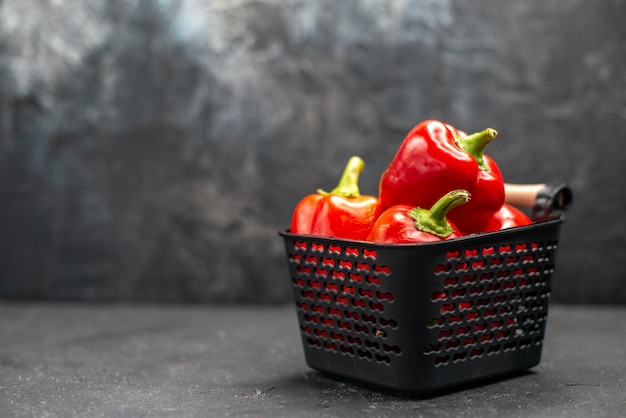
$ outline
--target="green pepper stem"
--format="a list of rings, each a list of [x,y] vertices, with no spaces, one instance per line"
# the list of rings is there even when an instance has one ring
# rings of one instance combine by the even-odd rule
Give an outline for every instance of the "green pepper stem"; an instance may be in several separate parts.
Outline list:
[[[448,221],[446,217],[447,213],[452,209],[469,201],[471,197],[470,193],[464,190],[453,190],[442,197],[429,209],[415,208],[409,211],[409,216],[415,220],[415,226],[418,230],[429,233],[444,238],[453,233],[454,229]]]
[[[483,157],[485,149],[490,142],[496,137],[498,133],[495,129],[488,128],[480,132],[474,133],[466,137],[457,136],[455,139],[458,146],[463,150],[474,157],[478,164],[481,170],[486,170],[490,169],[486,165]]]
[[[326,192],[318,188],[317,193],[325,195],[332,194],[347,197],[356,197],[360,196],[360,190],[358,184],[360,175],[364,168],[364,162],[359,156],[354,156],[349,159],[341,178],[337,186],[330,192]]]

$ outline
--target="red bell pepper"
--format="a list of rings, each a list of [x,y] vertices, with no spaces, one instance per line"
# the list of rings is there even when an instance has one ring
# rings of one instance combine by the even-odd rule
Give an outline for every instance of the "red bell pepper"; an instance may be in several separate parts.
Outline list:
[[[493,160],[483,153],[486,147],[498,134],[491,128],[469,135],[445,123],[434,120],[426,120],[415,126],[406,136],[392,160],[382,175],[379,184],[379,197],[384,210],[394,205],[401,204],[423,207],[429,207],[447,191],[454,189],[467,190],[473,197],[468,204],[451,213],[450,220],[457,225],[463,234],[481,232],[480,228],[498,211],[504,202],[504,184],[500,170]]]
[[[482,229],[485,232],[492,232],[514,227],[519,226],[528,225],[532,223],[532,220],[522,211],[514,206],[504,203],[498,212],[495,213]]]
[[[464,190],[453,190],[442,197],[429,209],[424,209],[407,205],[395,205],[385,210],[374,224],[366,239],[368,241],[380,243],[408,243],[435,242],[460,237],[461,233],[453,223],[447,220],[446,216],[451,209],[464,204],[470,200],[470,194]]]
[[[335,189],[330,192],[326,192],[320,189],[314,194],[308,195],[300,201],[293,212],[290,230],[296,234],[305,234],[359,240],[365,239],[371,227],[382,211],[378,198],[374,196],[361,195],[358,184],[359,177],[364,167],[364,162],[360,157],[354,156],[348,161],[340,181]]]

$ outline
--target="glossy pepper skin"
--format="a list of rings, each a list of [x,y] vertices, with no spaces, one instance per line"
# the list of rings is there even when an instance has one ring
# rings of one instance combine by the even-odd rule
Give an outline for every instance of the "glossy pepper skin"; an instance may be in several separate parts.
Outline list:
[[[435,242],[459,237],[462,235],[456,226],[445,218],[451,209],[467,203],[470,199],[470,194],[464,190],[454,190],[441,197],[429,210],[409,205],[394,205],[384,211],[374,224],[366,239],[367,241],[390,244]]]
[[[395,155],[381,176],[379,187],[379,197],[384,210],[394,205],[401,204],[423,207],[429,207],[447,191],[454,189],[468,190],[472,197],[471,201],[450,214],[450,220],[465,234],[481,232],[481,228],[501,207],[504,202],[504,184],[500,170],[494,161],[484,153],[485,147],[497,136],[497,132],[490,128],[472,135],[468,135],[446,123],[434,120],[426,120],[415,126],[404,139]]]
[[[490,219],[482,228],[484,232],[494,232],[509,228],[520,226],[528,225],[532,223],[532,220],[522,211],[514,206],[504,203],[502,206]]]
[[[364,162],[359,156],[352,156],[347,164],[338,186],[330,192],[319,190],[314,194],[308,195],[300,201],[293,212],[290,230],[296,234],[305,234],[346,239],[363,240],[382,211],[379,200],[376,196],[361,195],[358,185],[358,179],[364,167]]]

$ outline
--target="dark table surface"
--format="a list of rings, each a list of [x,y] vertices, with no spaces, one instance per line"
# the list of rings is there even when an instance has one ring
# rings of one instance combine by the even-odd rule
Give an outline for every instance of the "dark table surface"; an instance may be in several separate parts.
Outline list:
[[[304,359],[295,311],[292,306],[266,307],[234,306],[158,306],[0,303],[0,417],[37,416],[225,416],[246,417],[273,416],[347,417],[351,416],[538,417],[626,417],[626,307],[551,306],[541,364],[530,371],[508,378],[425,397],[395,395],[336,380],[308,368]]]

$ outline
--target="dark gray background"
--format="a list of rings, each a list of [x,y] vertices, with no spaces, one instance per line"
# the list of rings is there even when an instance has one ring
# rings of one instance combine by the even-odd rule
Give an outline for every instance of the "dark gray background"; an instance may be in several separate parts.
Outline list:
[[[188,302],[288,302],[291,293],[279,230],[288,225],[292,208],[300,198],[318,188],[333,188],[349,156],[359,154],[367,163],[361,179],[362,192],[375,195],[379,176],[409,128],[425,118],[438,118],[469,132],[492,126],[501,133],[489,149],[508,182],[567,181],[575,192],[575,201],[563,229],[553,296],[559,302],[626,303],[624,195],[626,121],[626,3],[621,0],[521,0],[506,3],[498,0],[312,1],[93,1],[68,4],[62,1],[0,0],[0,299],[108,300]]]

